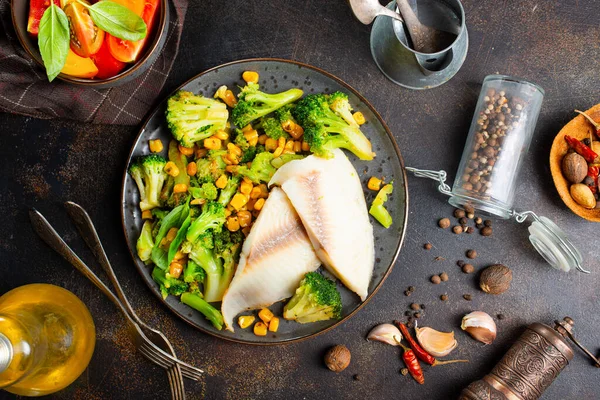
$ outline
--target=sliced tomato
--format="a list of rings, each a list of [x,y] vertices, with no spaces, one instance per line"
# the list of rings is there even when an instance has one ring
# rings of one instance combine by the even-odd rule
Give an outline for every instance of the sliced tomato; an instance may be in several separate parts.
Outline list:
[[[122,62],[114,58],[109,50],[107,39],[106,41],[105,39],[99,51],[91,57],[95,64],[98,69],[98,74],[97,72],[96,78],[101,79],[105,79],[110,78],[116,75],[124,69],[127,65],[127,63]]]
[[[104,40],[105,32],[99,29],[94,23],[87,9],[83,5],[76,2],[68,2],[64,7],[64,11],[69,21],[71,39],[70,46],[73,51],[82,57],[89,57],[98,52]]]
[[[136,15],[141,16],[144,10],[146,0],[110,0],[125,7],[126,7],[135,13]]]
[[[132,2],[136,3],[140,1],[145,4],[141,16],[147,26],[147,34],[144,39],[137,41],[129,41],[120,39],[108,34],[107,35],[107,40],[109,44],[109,49],[111,53],[117,60],[130,63],[137,60],[149,38],[151,37],[151,33],[154,25],[160,0],[119,0],[123,2]]]
[[[39,25],[42,17],[47,8],[50,6],[51,2],[50,0],[30,0],[29,7],[29,14],[28,19],[27,30],[32,36],[37,36],[39,32]],[[54,4],[60,7],[60,0],[52,0]]]
[[[69,49],[65,65],[64,66],[61,71],[63,73],[71,76],[83,78],[93,78],[98,74],[99,70],[94,63],[90,58],[85,58],[78,55],[70,49]]]

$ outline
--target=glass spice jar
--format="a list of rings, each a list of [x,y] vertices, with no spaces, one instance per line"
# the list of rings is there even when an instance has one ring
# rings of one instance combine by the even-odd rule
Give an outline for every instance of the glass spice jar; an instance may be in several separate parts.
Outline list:
[[[467,140],[449,202],[456,207],[470,206],[481,211],[507,219],[512,215],[511,211],[513,203],[517,179],[522,161],[528,150],[544,96],[544,89],[532,83],[505,75],[489,75],[484,80]]]

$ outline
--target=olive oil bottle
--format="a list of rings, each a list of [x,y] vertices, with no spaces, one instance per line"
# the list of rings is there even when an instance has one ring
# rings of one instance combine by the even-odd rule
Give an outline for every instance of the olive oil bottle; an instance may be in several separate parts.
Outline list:
[[[62,288],[48,284],[30,284],[13,289],[0,297],[0,388],[12,393],[25,396],[42,396],[61,390],[76,380],[86,368],[91,359],[95,344],[95,327],[91,316],[85,305],[72,293]]]

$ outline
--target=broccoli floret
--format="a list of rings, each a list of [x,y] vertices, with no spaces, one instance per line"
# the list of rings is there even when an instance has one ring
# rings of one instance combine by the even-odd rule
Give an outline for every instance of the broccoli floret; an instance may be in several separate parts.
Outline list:
[[[239,127],[243,127],[247,125],[251,122],[272,112],[285,105],[293,102],[300,98],[303,94],[302,90],[295,88],[276,94],[268,94],[260,91],[258,83],[248,83],[242,90],[238,96],[239,100],[232,112],[232,119],[235,125]]]
[[[136,183],[140,193],[140,207],[142,211],[148,210],[160,206],[160,196],[167,174],[163,171],[166,164],[166,160],[158,154],[151,154],[153,155],[142,156],[135,159],[129,167],[129,172]]]
[[[158,267],[154,267],[152,273],[152,277],[155,282],[159,285],[161,293],[163,298],[165,298],[169,295],[179,296],[188,290],[188,284],[181,280],[171,277],[166,270],[162,270],[162,269]]]
[[[236,167],[234,172],[239,175],[248,177],[253,183],[259,183],[263,182],[268,183],[276,171],[276,168],[271,163],[274,158],[273,154],[269,152],[263,152],[256,155],[249,169],[246,165]]]
[[[229,178],[225,187],[221,191],[218,198],[217,202],[221,204],[223,207],[227,206],[237,191],[241,181],[241,176],[233,176]]]
[[[196,95],[190,92],[184,91],[179,91],[168,99],[166,117],[168,125],[174,137],[185,147],[193,147],[195,142],[208,138],[215,132],[220,129],[225,129],[229,114],[226,105],[217,100]]]
[[[186,237],[187,241],[194,243],[199,236],[210,229],[217,231],[221,230],[222,226],[225,222],[225,209],[223,205],[217,202],[208,202],[205,207],[201,215],[194,220],[188,230]]]
[[[258,152],[258,146],[251,146],[241,130],[237,129],[236,132],[236,136],[234,142],[242,151],[242,155],[239,162],[243,164],[252,161]]]
[[[296,122],[292,114],[292,110],[294,109],[295,105],[293,104],[288,104],[276,110],[274,113],[275,118],[281,123],[283,123],[290,120],[294,122]]]
[[[304,129],[304,139],[310,146],[312,152],[319,156],[328,158],[332,156],[331,150],[338,148],[348,149],[361,159],[366,160],[373,160],[373,155],[371,143],[364,135],[356,123],[352,124],[347,123],[345,119],[331,108],[330,101],[333,97],[336,108],[343,109],[343,102],[338,95],[331,95],[316,94],[307,96],[298,102],[293,111],[295,117]]]
[[[383,186],[375,198],[369,210],[369,214],[371,215],[386,228],[390,227],[393,221],[391,216],[386,208],[385,209],[384,203],[387,201],[388,195],[392,194],[393,190],[393,185],[394,184],[390,183]]]
[[[214,235],[214,253],[215,257],[220,258],[222,267],[220,272],[220,276],[213,276],[211,281],[207,281],[206,289],[214,293],[215,298],[222,298],[225,292],[229,286],[235,272],[235,267],[239,258],[239,252],[243,238],[243,234],[239,231],[235,232],[231,232],[225,229]]]
[[[281,122],[275,118],[271,117],[267,117],[262,119],[258,127],[262,129],[268,137],[277,140],[281,137],[283,137],[287,140],[289,137],[288,133],[284,131],[282,127]]]
[[[199,265],[205,271],[206,275],[204,282],[204,298],[209,302],[221,301],[223,294],[220,290],[220,281],[224,271],[221,259],[215,256],[214,251],[210,248],[206,247],[204,240],[199,239],[195,242],[191,242],[191,248],[189,254],[189,258]]]
[[[195,294],[187,292],[182,294],[180,298],[181,302],[193,308],[203,314],[213,325],[216,329],[221,330],[224,324],[224,320],[221,312],[212,306],[205,300],[199,296]]]
[[[236,135],[234,141],[235,144],[242,150],[248,150],[251,146],[241,130],[240,129],[236,129]]]
[[[203,183],[201,187],[190,187],[189,190],[191,194],[195,199],[216,200],[218,194],[218,190],[213,183],[207,182],[208,183]]]
[[[184,270],[183,274],[185,282],[191,284],[195,282],[199,282],[202,283],[206,277],[206,273],[202,267],[194,261],[190,259],[187,264]]]
[[[346,121],[349,125],[358,126],[352,114],[352,108],[348,100],[348,96],[344,93],[338,91],[333,93],[328,96],[328,101],[331,109]]]
[[[225,173],[225,168],[227,165],[222,157],[227,154],[227,150],[212,150],[203,158],[196,160],[197,168],[197,173],[196,175],[199,183],[208,183],[206,182],[214,183],[219,177]]]
[[[147,262],[151,257],[152,249],[154,246],[154,242],[152,234],[153,230],[153,224],[151,220],[146,220],[143,225],[140,235],[137,240],[136,247],[138,256],[143,262]]]
[[[311,272],[306,274],[290,301],[285,305],[283,315],[285,319],[291,320],[295,320],[300,323],[306,323],[332,319],[332,318],[339,319],[341,315],[342,304],[340,294],[337,289],[335,283],[317,272]]]

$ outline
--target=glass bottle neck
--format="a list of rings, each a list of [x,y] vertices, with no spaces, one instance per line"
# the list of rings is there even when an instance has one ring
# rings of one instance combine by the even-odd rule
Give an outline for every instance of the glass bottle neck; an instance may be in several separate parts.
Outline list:
[[[12,344],[8,338],[0,332],[0,374],[7,369],[11,362],[13,357],[13,348]]]

